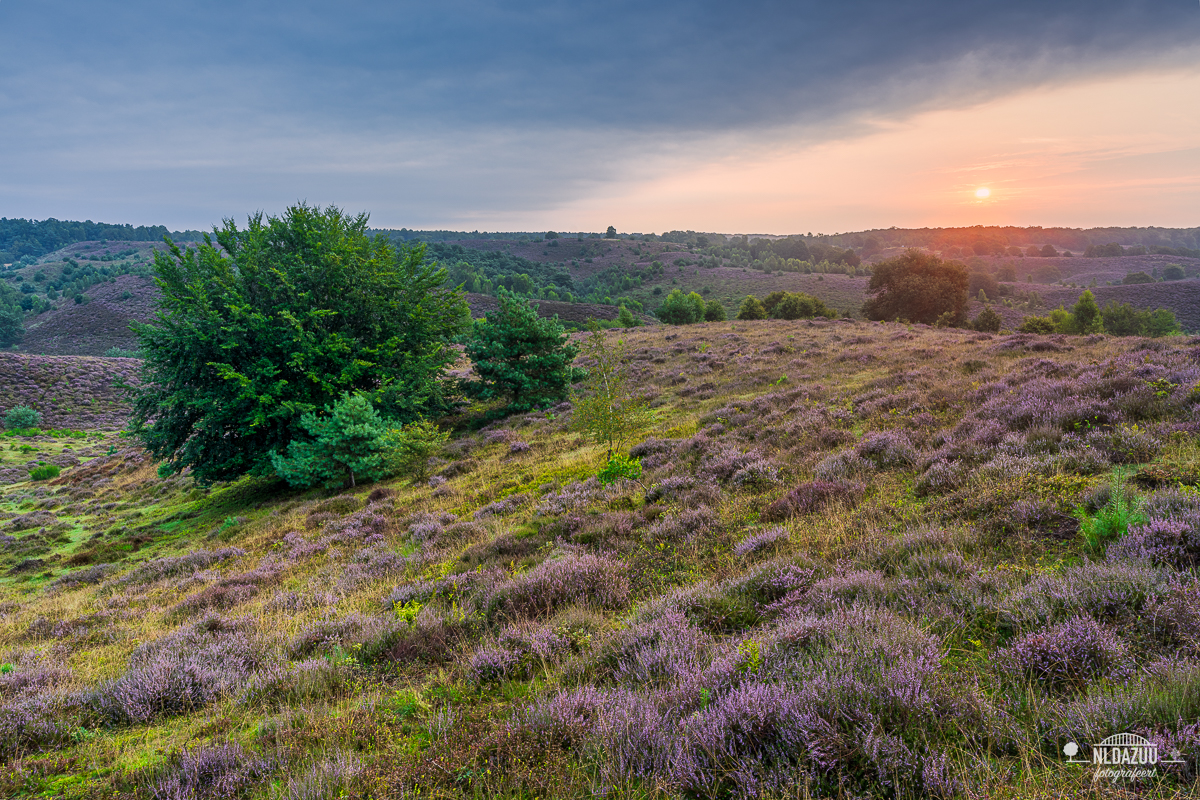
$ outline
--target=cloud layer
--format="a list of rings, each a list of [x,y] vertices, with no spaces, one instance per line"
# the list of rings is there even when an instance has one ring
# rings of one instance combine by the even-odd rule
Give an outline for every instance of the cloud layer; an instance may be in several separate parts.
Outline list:
[[[377,223],[433,225],[524,209],[533,218],[627,177],[631,168],[655,172],[718,140],[754,149],[779,138],[816,142],[863,133],[874,122],[985,101],[1028,88],[1189,63],[1200,35],[1200,14],[1194,3],[1101,2],[706,2],[451,2],[125,3],[5,0],[0,9],[0,215],[74,217],[196,226],[301,199],[375,209]]]

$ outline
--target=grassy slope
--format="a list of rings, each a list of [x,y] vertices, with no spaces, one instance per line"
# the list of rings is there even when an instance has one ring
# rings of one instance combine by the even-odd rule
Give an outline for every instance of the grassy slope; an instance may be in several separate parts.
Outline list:
[[[646,455],[648,485],[690,477],[695,483],[649,503],[633,483],[603,493],[575,485],[600,467],[601,453],[568,429],[569,415],[525,415],[479,433],[456,435],[439,470],[446,481],[297,495],[252,479],[207,492],[183,478],[159,480],[152,465],[134,450],[100,457],[47,484],[4,487],[0,532],[13,536],[0,577],[0,658],[31,679],[32,690],[8,679],[0,688],[10,709],[33,695],[55,699],[48,719],[70,720],[68,732],[14,740],[13,717],[0,714],[0,743],[10,764],[0,780],[4,796],[131,797],[156,776],[177,776],[181,749],[232,741],[278,765],[269,775],[255,778],[246,754],[231,756],[229,775],[245,777],[247,797],[282,796],[344,777],[352,795],[396,796],[420,786],[425,792],[464,795],[591,795],[600,785],[622,796],[672,795],[677,785],[665,771],[632,779],[614,761],[615,746],[631,746],[634,762],[663,744],[582,729],[521,723],[526,706],[573,687],[634,690],[644,712],[711,720],[731,689],[783,663],[791,641],[780,636],[790,612],[837,620],[837,603],[862,603],[882,641],[849,622],[842,634],[879,658],[859,666],[861,680],[889,682],[870,664],[889,664],[900,641],[925,642],[937,656],[920,683],[934,705],[900,700],[887,726],[902,748],[889,756],[852,727],[840,741],[839,772],[860,791],[881,792],[880,771],[919,794],[938,780],[929,768],[901,764],[945,753],[950,772],[971,797],[1117,796],[1091,793],[1079,768],[1062,766],[1054,726],[1092,720],[1077,736],[1118,732],[1112,726],[1147,727],[1195,720],[1200,712],[1197,642],[1155,638],[1140,605],[1147,601],[1118,593],[1102,617],[1137,663],[1132,695],[1119,679],[1090,681],[1087,700],[1012,680],[992,657],[1017,635],[1042,630],[1049,623],[1024,612],[1033,582],[1075,580],[1084,551],[1066,512],[1091,488],[1109,483],[1108,466],[1010,461],[990,474],[982,467],[962,490],[921,496],[919,463],[872,469],[854,476],[866,489],[860,502],[839,503],[784,521],[759,550],[737,544],[773,528],[759,517],[789,489],[873,432],[900,432],[936,462],[944,437],[980,405],[977,391],[1008,376],[1101,374],[1149,395],[1140,424],[1168,444],[1156,458],[1177,472],[1195,470],[1195,416],[1185,399],[1167,408],[1130,375],[1133,364],[1183,375],[1190,363],[1182,342],[1005,338],[863,323],[719,323],[685,328],[629,331],[631,371],[660,414],[656,433],[664,442]],[[70,699],[131,669],[128,658],[145,644],[183,631],[245,649],[268,662],[253,669],[227,654],[198,670],[232,674],[238,679],[210,702],[185,713],[150,712],[148,722],[97,717],[98,699]],[[694,644],[663,646],[669,666],[635,679],[656,653],[629,644],[672,607],[685,612],[674,635]],[[794,576],[795,612],[766,609],[779,596],[754,575]],[[729,478],[743,451],[768,461],[760,484]],[[1059,434],[1038,426],[1011,445],[1052,453]],[[1175,651],[1183,660],[1168,683],[1146,677],[1145,669]],[[1141,796],[1185,797],[1198,786],[1169,780]],[[1089,712],[1101,699],[1124,710],[1113,722]],[[972,425],[952,437],[988,455]],[[512,656],[526,641],[548,642],[539,655]],[[837,657],[819,648],[810,657],[836,671]],[[224,561],[188,555],[232,546]],[[410,587],[395,607],[383,602],[396,587]],[[144,672],[131,691],[154,694]],[[41,559],[36,569],[11,570],[22,559]],[[1019,498],[1041,511],[1013,514]],[[1169,424],[1185,421],[1192,427],[1172,437]]]

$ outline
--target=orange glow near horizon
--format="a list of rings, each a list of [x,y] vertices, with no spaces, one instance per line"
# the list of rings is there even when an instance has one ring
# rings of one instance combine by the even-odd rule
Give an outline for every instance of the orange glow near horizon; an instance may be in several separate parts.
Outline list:
[[[1200,225],[1200,116],[1185,98],[1200,96],[1200,72],[1128,76],[1062,87],[1037,89],[969,108],[927,112],[902,122],[876,121],[868,134],[809,145],[779,134],[769,144],[730,137],[684,148],[666,166],[660,158],[626,166],[626,176],[602,185],[589,197],[544,212],[545,223],[558,230],[591,230],[602,220],[624,231],[703,230],[764,233],[831,232],[898,226],[1032,225],[1077,227],[1153,225],[1187,227]]]

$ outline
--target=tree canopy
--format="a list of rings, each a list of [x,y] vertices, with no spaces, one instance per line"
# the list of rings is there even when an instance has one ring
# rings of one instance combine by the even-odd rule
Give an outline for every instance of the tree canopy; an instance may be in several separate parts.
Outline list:
[[[20,342],[23,337],[24,331],[23,325],[24,313],[21,303],[21,297],[19,293],[6,283],[0,281],[0,346],[6,347]]]
[[[243,230],[229,219],[198,247],[182,250],[171,242],[170,253],[156,252],[154,267],[162,298],[155,322],[135,326],[145,362],[134,400],[133,427],[151,454],[166,460],[161,470],[173,473],[189,467],[200,481],[225,480],[245,474],[272,473],[271,451],[283,452],[302,431],[301,417],[318,412],[348,392],[361,393],[384,415],[402,424],[449,409],[444,369],[457,357],[449,344],[466,312],[461,294],[443,287],[445,272],[426,262],[422,246],[396,251],[386,239],[366,236],[367,215],[350,216],[333,207],[322,209],[301,204],[288,209],[282,217],[252,216]]]
[[[934,255],[911,248],[903,254],[876,264],[870,280],[868,291],[871,296],[863,306],[864,315],[873,320],[887,320],[899,318],[914,322],[932,324],[941,318],[957,322],[963,321],[967,307],[968,273],[963,265],[953,262],[946,262]]]

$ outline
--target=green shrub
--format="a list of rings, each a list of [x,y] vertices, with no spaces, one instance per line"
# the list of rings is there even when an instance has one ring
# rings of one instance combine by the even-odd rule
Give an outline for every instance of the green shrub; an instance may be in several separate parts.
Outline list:
[[[984,332],[998,332],[1002,325],[1003,321],[1002,317],[989,306],[985,306],[984,310],[980,312],[972,322],[971,326],[974,330]]]
[[[51,479],[59,476],[60,472],[60,468],[55,465],[44,465],[34,468],[30,473],[30,478],[35,481]]]
[[[761,302],[755,296],[747,296],[743,301],[738,312],[737,319],[742,320],[759,320],[767,318],[767,314]]]
[[[498,295],[500,308],[475,323],[466,341],[465,351],[480,379],[462,385],[467,395],[485,401],[503,398],[509,401],[503,413],[519,413],[550,405],[565,398],[571,382],[583,374],[571,365],[579,349],[570,340],[557,318],[541,318],[528,303],[502,288]]]
[[[377,481],[395,474],[421,472],[430,455],[448,437],[427,421],[418,421],[397,429],[379,415],[364,394],[345,395],[321,416],[305,414],[300,423],[312,437],[312,441],[292,441],[285,456],[272,452],[272,461],[277,474],[293,486],[306,488],[322,484],[330,488],[348,483],[352,488],[360,481]]]
[[[679,289],[674,289],[667,296],[663,303],[655,313],[657,317],[665,323],[678,325],[704,322],[706,305],[702,297],[697,292],[692,292],[686,295]]]
[[[38,427],[41,423],[42,419],[42,414],[38,411],[28,406],[22,405],[18,405],[9,410],[5,417],[5,427],[9,429],[26,429]]]

